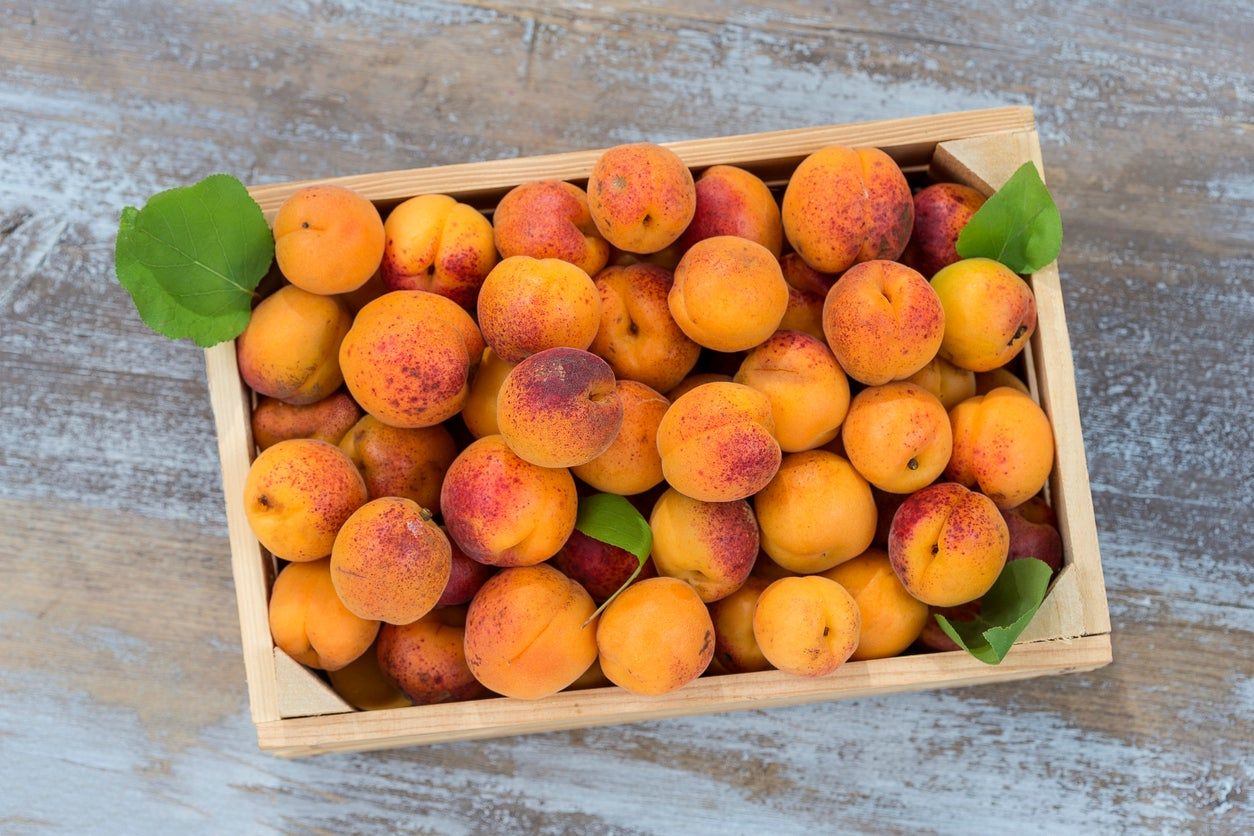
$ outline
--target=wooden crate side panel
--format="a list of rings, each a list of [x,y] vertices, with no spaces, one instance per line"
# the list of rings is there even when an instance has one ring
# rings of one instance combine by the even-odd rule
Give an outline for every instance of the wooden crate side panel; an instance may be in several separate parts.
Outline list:
[[[261,723],[279,720],[279,699],[268,619],[268,593],[271,582],[271,563],[248,524],[243,507],[243,492],[253,448],[250,401],[238,371],[234,341],[206,349],[205,356],[209,392],[217,433],[234,583],[241,628],[241,639],[253,722]]]
[[[939,115],[810,128],[729,137],[661,143],[675,151],[690,167],[698,168],[719,163],[753,165],[760,175],[772,177],[772,169],[789,170],[814,150],[832,144],[883,148],[902,165],[924,164],[938,141],[1033,127],[1033,111],[1026,107],[1005,107]],[[332,183],[350,188],[383,205],[423,193],[453,193],[465,201],[500,194],[518,184],[537,179],[585,180],[602,149],[550,155],[357,175],[314,181],[303,181],[254,186],[248,190],[270,218],[289,194],[311,183]]]
[[[306,717],[351,712],[356,710],[327,685],[322,679],[293,659],[278,647],[273,647],[273,662],[278,688],[278,713],[280,718]]]
[[[425,707],[421,710],[399,709],[277,721],[258,725],[260,747],[275,754],[292,757],[339,751],[356,751],[485,738],[739,710],[779,707],[821,701],[945,687],[975,685],[1096,669],[1110,662],[1110,636],[1100,635],[1069,641],[1040,642],[1016,646],[1000,666],[986,666],[963,652],[932,654],[846,664],[833,676],[812,679],[774,672],[703,678],[671,694],[640,698],[616,688],[560,693],[537,703],[505,698]]]

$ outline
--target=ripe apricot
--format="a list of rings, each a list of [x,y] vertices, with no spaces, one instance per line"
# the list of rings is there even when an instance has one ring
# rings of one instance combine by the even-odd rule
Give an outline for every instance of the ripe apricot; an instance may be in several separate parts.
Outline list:
[[[715,165],[705,170],[695,183],[696,202],[695,213],[679,241],[680,251],[685,251],[701,240],[717,236],[729,235],[744,238],[760,244],[778,258],[781,250],[783,233],[779,207],[766,184],[757,176],[741,168],[728,165]]]
[[[497,261],[492,225],[479,211],[446,195],[430,194],[408,199],[393,209],[384,225],[386,240],[381,269],[384,282],[391,290],[421,290],[447,297],[465,309],[473,310],[481,284]]]
[[[481,362],[474,373],[462,411],[462,418],[468,430],[477,438],[499,433],[499,426],[497,422],[497,400],[500,387],[508,373],[517,364],[507,362],[500,358],[490,347],[483,351]]]
[[[618,380],[615,385],[623,412],[622,424],[610,445],[600,454],[591,460],[573,467],[572,472],[576,477],[600,491],[626,496],[641,493],[658,485],[663,479],[661,459],[657,446],[657,431],[663,416],[669,407],[669,401],[648,386],[631,380]]]
[[[753,615],[753,633],[762,654],[776,668],[796,675],[817,677],[832,673],[852,655],[858,643],[860,628],[860,615],[856,602],[841,585],[819,574],[803,577],[788,577],[772,582],[760,595]]]
[[[678,156],[668,149],[649,143],[637,143],[611,147],[599,157],[590,174],[587,191],[590,212],[598,230],[609,243],[624,251],[642,254],[655,253],[674,243],[692,220],[696,206],[696,191],[691,173]]]
[[[891,383],[863,390],[853,399],[842,430],[842,440],[850,462],[869,482],[882,490],[897,493],[911,493],[933,482],[943,471],[950,458],[952,441],[949,419],[943,406],[935,396],[913,383]]]
[[[694,589],[689,584],[673,578],[659,577],[634,583],[612,601],[602,613],[595,638],[603,672],[614,683],[635,694],[656,695],[677,689],[699,677],[710,664],[714,650],[714,631],[709,612]]]
[[[351,705],[360,710],[376,710],[411,706],[412,702],[380,669],[376,649],[379,643],[377,638],[376,643],[348,665],[335,671],[328,671],[328,677],[335,692]]]
[[[671,315],[668,300],[673,281],[670,270],[651,264],[634,264],[623,267],[608,267],[595,276],[595,282],[601,301],[601,322],[589,350],[606,360],[618,377],[638,381],[660,392],[674,387],[692,368],[699,356],[700,347],[685,335]]]
[[[324,670],[335,670],[345,667],[366,652],[374,641],[379,629],[379,622],[358,617],[346,608],[337,595],[331,579],[329,558],[315,561],[289,564],[280,571],[271,590],[268,615],[269,624],[276,646],[301,664]]]
[[[548,180],[521,184],[506,194],[497,205],[493,219],[496,247],[504,257],[523,255],[539,259],[556,258],[572,263],[591,276],[605,267],[609,256],[609,245],[600,235],[590,213],[587,196],[583,189],[564,181]]]
[[[415,704],[424,705],[469,700],[487,696],[487,690],[476,680],[467,663],[465,647],[465,607],[442,607],[407,625],[382,625],[376,649],[379,667]]]
[[[908,648],[919,636],[928,620],[928,606],[910,595],[894,572],[887,553],[878,549],[870,549],[860,555],[824,572],[823,576],[841,584],[857,603],[860,616],[859,641],[851,659],[858,660],[886,658],[898,655]]]
[[[479,323],[486,341],[503,360],[516,363],[537,352],[556,347],[588,348],[596,335],[600,322],[600,297],[594,284],[585,272],[572,264],[555,258],[537,259],[526,256],[513,256],[504,260],[493,269],[483,284],[478,303]]]
[[[850,397],[848,381],[836,358],[821,340],[797,331],[779,331],[747,354],[735,376],[734,381],[764,393],[770,402],[775,437],[783,451],[792,452],[817,448],[835,438],[848,410]]]
[[[357,422],[340,441],[340,448],[353,462],[364,478],[370,498],[401,497],[409,499],[428,509],[437,508],[444,474],[457,454],[456,444],[447,430],[441,425],[411,429],[392,427],[368,415]]]
[[[918,371],[909,377],[907,381],[918,385],[937,397],[947,410],[953,409],[957,404],[976,394],[976,375],[972,372],[958,367],[938,355]]]
[[[759,551],[759,533],[752,509],[746,501],[718,502],[703,502],[689,498],[672,488],[663,493],[654,506],[649,522],[653,535],[652,559],[659,575],[676,578],[690,584],[705,603],[726,597],[742,585],[752,569]]]
[[[752,241],[731,236],[718,236],[700,241],[687,251],[676,267],[668,301],[672,316],[682,331],[694,342],[717,351],[730,352],[745,350],[761,343],[777,330],[787,308],[788,290],[777,260],[767,249]]]
[[[962,259],[956,251],[956,241],[963,228],[985,201],[984,195],[970,187],[954,183],[937,183],[922,189],[914,195],[914,221],[910,239],[901,257],[901,261],[919,272],[926,278],[930,278],[943,268]]]
[[[296,405],[311,404],[331,395],[344,381],[338,356],[341,344],[351,325],[351,316],[343,303],[331,297],[317,295],[289,285],[266,297],[254,310],[247,326],[237,340],[237,359],[241,378],[256,392]]]
[[[1036,304],[1031,290],[1021,278],[999,262],[984,258],[974,258],[957,262],[936,273],[931,283],[945,310],[945,333],[939,349],[940,355],[959,367],[976,372],[985,372],[1004,365],[1018,355],[1034,333],[1036,325]]]
[[[1042,490],[1052,468],[1054,449],[1052,430],[1048,417],[1030,397],[1015,389],[1004,387],[964,400],[949,413],[953,431],[953,454],[945,472],[947,478],[968,487],[977,488],[1001,508],[1010,509],[1020,505]]]
[[[296,438],[311,438],[337,444],[362,415],[361,410],[345,392],[338,392],[311,404],[295,405],[265,396],[259,398],[251,416],[251,427],[254,441],[259,450],[264,450],[281,441]]]
[[[318,185],[300,189],[283,202],[274,220],[275,257],[281,273],[294,285],[312,293],[326,295],[350,292],[362,286],[378,270],[384,251],[384,226],[375,205],[350,189],[329,185]]]
[[[759,597],[771,582],[767,578],[751,575],[739,589],[711,605],[710,611],[715,633],[715,646],[714,659],[729,673],[741,673],[768,670],[771,666],[762,653],[753,634],[753,615]]]

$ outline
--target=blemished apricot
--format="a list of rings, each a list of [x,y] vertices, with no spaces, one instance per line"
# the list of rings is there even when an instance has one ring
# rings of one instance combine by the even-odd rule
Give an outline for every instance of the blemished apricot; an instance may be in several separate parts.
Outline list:
[[[915,384],[898,382],[865,389],[853,398],[842,429],[842,440],[851,463],[871,484],[885,491],[897,493],[911,493],[933,482],[944,470],[949,461],[953,443],[949,419],[941,402],[933,395]]]
[[[498,203],[493,218],[496,247],[504,257],[523,255],[539,259],[555,258],[572,263],[591,276],[605,267],[609,256],[609,245],[597,230],[590,213],[587,196],[583,189],[570,183],[554,180],[523,183],[510,191]]]
[[[874,538],[877,518],[876,506],[869,485],[847,460],[829,451],[815,450],[785,456],[776,477],[753,499],[762,536],[762,548],[771,559],[786,569],[800,573],[814,573],[826,570],[865,551]]]
[[[624,411],[612,370],[604,360],[589,352],[571,348],[553,348],[531,355],[509,372],[498,393],[497,422],[502,436],[513,451],[526,461],[545,467],[568,467],[587,463],[607,450],[617,436],[623,422]]]
[[[782,218],[785,235],[799,255],[815,270],[828,273],[840,273],[857,263],[877,259],[896,260],[905,247],[913,226],[914,206],[910,188],[902,172],[891,158],[878,149],[830,146],[810,155],[795,170],[786,188],[782,203]]]
[[[951,409],[959,403],[976,394],[976,375],[968,370],[959,368],[940,356],[936,356],[922,368],[905,380],[917,384],[938,398],[947,410]]]
[[[497,422],[497,400],[500,387],[506,377],[516,364],[507,362],[500,358],[490,347],[483,351],[481,362],[474,373],[462,411],[462,418],[468,430],[477,438],[499,433],[499,426]]]
[[[1042,490],[1052,468],[1054,449],[1052,430],[1048,417],[1030,397],[1015,389],[1004,387],[964,400],[949,413],[953,432],[953,453],[945,472],[946,478],[972,488],[977,488],[1001,508],[1008,509],[1020,505]]]
[[[641,254],[655,253],[668,247],[678,239],[693,218],[696,207],[696,191],[691,173],[678,156],[668,149],[649,143],[636,143],[611,147],[599,157],[590,174],[587,193],[590,212],[598,230],[609,243],[621,250]]]
[[[735,382],[748,386],[764,394],[770,400],[775,437],[784,452],[794,452],[819,447],[835,438],[848,410],[850,399],[849,384],[844,372],[827,346],[817,338],[797,331],[779,331],[748,353],[734,378]]]
[[[975,390],[973,394],[984,395],[996,388],[1003,387],[1009,387],[1017,390],[1026,395],[1031,395],[1031,391],[1025,382],[1013,372],[1005,368],[997,368],[992,370],[975,374]]]
[[[339,670],[327,672],[334,691],[355,708],[362,710],[376,710],[411,706],[412,702],[381,670],[377,656],[378,638],[374,645],[355,660]]]
[[[608,267],[595,276],[595,282],[601,301],[601,322],[589,350],[606,360],[618,377],[638,381],[660,392],[672,388],[692,369],[698,358],[701,348],[686,336],[671,315],[668,297],[673,282],[670,270],[652,264],[634,264],[626,267]]]
[[[293,439],[278,443],[259,454],[249,470],[244,489],[244,508],[251,528],[263,546],[278,558],[295,562],[315,560],[330,555],[337,532],[350,515],[368,500],[364,481],[349,458],[338,448],[326,442],[310,439]]]
[[[450,537],[451,561],[449,578],[436,606],[454,606],[468,603],[489,578],[495,574],[495,567],[481,563],[467,556]]]
[[[340,362],[349,391],[366,412],[389,426],[412,428],[432,426],[450,418],[461,409],[468,394],[472,365],[482,354],[485,345],[476,325],[464,310],[446,297],[422,291],[393,291],[368,304],[358,314],[340,348]]]
[[[731,501],[748,497],[763,488],[777,472],[782,453],[775,438],[770,400],[760,392],[740,384],[716,382],[697,387],[673,402],[658,427],[657,441],[665,480],[678,491],[692,498],[709,502]]]
[[[632,584],[610,603],[602,613],[596,637],[603,673],[615,684],[635,694],[657,695],[678,689],[700,676],[710,664],[714,650],[714,629],[709,612],[692,586],[675,578],[659,577]]]
[[[930,278],[943,268],[962,259],[956,251],[957,238],[967,223],[986,200],[984,195],[970,187],[954,183],[937,183],[923,189],[914,195],[914,221],[910,239],[901,257],[901,261],[919,272],[926,278]]]
[[[380,630],[376,653],[380,669],[414,704],[425,705],[469,700],[488,696],[487,690],[476,680],[467,663],[465,647],[465,625],[466,615],[464,607],[441,607],[409,625],[383,625]]]
[[[447,471],[442,489],[440,507],[449,536],[468,556],[482,563],[497,566],[521,566],[539,563],[554,555],[573,532],[577,510],[577,497],[574,481],[568,470],[544,468],[525,461],[512,451],[501,436],[493,435],[478,440],[463,450]]]
[[[392,290],[414,290],[427,291],[450,299],[467,310],[474,310],[480,286],[497,261],[492,224],[477,210],[446,195],[433,194],[418,196],[405,201],[391,211],[384,226],[386,241],[381,268],[384,283]]]
[[[928,619],[928,606],[910,595],[894,572],[887,553],[878,549],[870,550],[825,572],[823,576],[841,584],[857,603],[860,616],[859,640],[851,660],[862,660],[886,658],[899,655],[918,638]]]
[[[647,559],[643,565],[635,555],[621,548],[590,537],[576,529],[554,558],[551,563],[568,577],[577,582],[599,603],[605,601],[621,588],[639,567],[638,580],[657,576],[653,562]]]
[[[596,335],[600,322],[600,297],[589,275],[574,265],[556,258],[537,259],[526,256],[514,256],[501,261],[485,280],[479,296],[478,315],[484,338],[498,356],[508,362],[516,363],[537,352],[556,347],[587,349]]]
[[[709,607],[715,632],[715,659],[727,673],[741,673],[768,670],[771,666],[762,653],[753,634],[753,616],[759,596],[772,582],[765,577],[750,576],[738,590],[714,603]]]
[[[824,308],[824,329],[828,343],[840,364],[851,377],[867,385],[877,385],[906,378],[923,368],[938,352],[945,329],[945,312],[935,291],[917,271],[891,261],[873,260],[855,265],[843,275],[827,295]]]
[[[790,285],[788,289],[788,303],[779,327],[781,331],[787,330],[800,331],[808,334],[825,343],[826,335],[823,326],[823,311],[825,300],[824,296],[807,291],[800,290]]]
[[[777,330],[787,308],[789,293],[778,262],[768,249],[752,241],[732,236],[718,236],[700,241],[687,251],[676,267],[668,301],[672,316],[682,331],[694,342],[717,351],[732,352],[748,349],[761,343]]]
[[[1035,299],[1027,283],[1003,264],[986,258],[974,258],[957,262],[937,272],[930,282],[945,310],[945,332],[939,351],[940,355],[959,367],[976,372],[985,372],[1004,365],[1016,357],[1035,331],[1037,315]]]
[[[860,630],[860,614],[854,598],[838,583],[820,575],[783,578],[772,583],[760,594],[753,616],[753,632],[760,650],[769,663],[779,669],[796,675],[816,677],[830,674],[851,657],[858,643]]]
[[[733,382],[732,375],[704,372],[689,375],[677,385],[666,393],[666,396],[672,403],[688,392],[707,383],[722,382]]]
[[[757,176],[743,169],[728,165],[716,165],[707,169],[695,182],[696,204],[695,213],[679,241],[681,251],[685,251],[698,242],[711,237],[727,235],[744,238],[760,244],[778,258],[781,250],[783,233],[779,207],[766,184]]]
[[[247,326],[237,340],[237,359],[241,378],[256,392],[295,405],[312,404],[332,394],[344,382],[339,357],[341,343],[350,328],[352,320],[347,308],[335,298],[317,295],[290,285],[282,288],[263,300],[254,310]]]
[[[408,624],[422,617],[436,606],[449,580],[451,567],[451,547],[445,534],[432,520],[432,514],[411,500],[397,497],[385,497],[369,501],[350,516],[336,536],[331,559],[331,573],[336,590],[346,607],[360,617],[395,624]]]
[[[379,269],[384,251],[384,224],[375,206],[360,195],[348,189],[331,185],[320,185],[299,189],[282,204],[274,220],[275,257],[281,273],[294,285],[312,293],[326,295],[350,292],[362,286]]]
[[[489,580],[471,602],[466,621],[465,645],[467,662],[476,679],[495,693],[522,699],[538,699],[560,691],[578,679],[597,658],[595,603],[583,587],[548,565],[508,568]]]
[[[948,607],[966,603],[984,595],[996,580],[1005,564],[1009,547],[1008,529],[998,509],[988,497],[950,481],[930,486],[912,495],[895,513],[889,536],[888,552],[893,569],[907,591],[915,598],[931,606]]]
[[[1000,509],[1008,529],[1010,540],[1007,562],[1018,559],[1035,558],[1047,564],[1055,574],[1063,567],[1063,548],[1060,534],[1057,529],[1057,519],[1042,497],[1035,497],[1026,503],[1013,509]]]
[[[355,424],[340,441],[340,449],[352,460],[364,479],[370,498],[401,497],[409,499],[428,509],[437,508],[443,476],[457,454],[456,444],[447,430],[441,425],[410,429],[391,427],[368,414]]]
[[[259,398],[251,417],[251,428],[254,441],[259,450],[264,450],[281,441],[297,438],[311,438],[337,444],[362,415],[361,409],[345,392],[337,392],[319,401],[305,405],[287,404],[277,399],[263,396]]]
[[[600,491],[626,496],[641,493],[659,484],[663,479],[661,459],[657,446],[657,431],[663,416],[669,407],[670,402],[648,386],[631,380],[618,380],[615,385],[622,408],[623,416],[621,425],[611,444],[600,454],[591,460],[573,467],[573,475]]]
[[[704,602],[709,603],[725,597],[740,587],[751,572],[759,551],[759,531],[752,509],[746,501],[720,502],[702,502],[685,496],[672,488],[663,493],[654,506],[649,522],[653,535],[652,558],[659,575],[678,579],[690,584]]]
[[[271,590],[268,618],[275,645],[300,663],[313,668],[332,670],[343,668],[358,658],[370,648],[379,630],[379,622],[358,617],[346,608],[337,595],[331,579],[329,559],[289,564],[280,571]]]
[[[824,298],[841,275],[837,273],[826,273],[816,270],[804,261],[798,253],[792,252],[781,257],[780,262],[782,274],[789,286],[797,290],[817,295]]]

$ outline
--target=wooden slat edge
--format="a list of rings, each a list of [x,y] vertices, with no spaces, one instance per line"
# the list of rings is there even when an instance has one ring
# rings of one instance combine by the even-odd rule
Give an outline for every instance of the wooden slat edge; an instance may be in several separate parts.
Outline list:
[[[233,576],[241,630],[241,641],[252,717],[255,724],[279,720],[278,694],[268,619],[268,561],[247,522],[243,506],[244,483],[251,463],[250,452],[253,448],[248,395],[238,372],[234,342],[226,342],[205,350],[205,358],[209,393],[217,434]]]
[[[964,653],[943,653],[847,664],[830,677],[809,679],[773,671],[729,677],[705,677],[671,694],[639,698],[616,688],[562,693],[538,702],[502,699],[277,721],[257,725],[260,748],[280,756],[295,757],[338,751],[362,751],[652,720],[698,714],[768,708],[944,687],[967,686],[1097,669],[1111,662],[1110,636],[1100,635],[1069,641],[1036,642],[1016,646],[1000,666],[987,666]]]
[[[881,147],[890,152],[928,151],[938,141],[1034,127],[1033,110],[1028,107],[1014,106],[926,116],[663,143],[694,168],[719,163],[741,164],[799,158],[829,144]],[[270,217],[292,192],[311,183],[335,184],[350,188],[375,201],[397,200],[424,193],[459,193],[463,195],[506,189],[533,179],[585,179],[602,149],[538,156],[460,164],[253,186],[248,191]]]
[[[278,689],[278,713],[281,718],[305,717],[350,712],[356,710],[336,693],[317,675],[297,662],[278,647],[273,647],[273,659]]]

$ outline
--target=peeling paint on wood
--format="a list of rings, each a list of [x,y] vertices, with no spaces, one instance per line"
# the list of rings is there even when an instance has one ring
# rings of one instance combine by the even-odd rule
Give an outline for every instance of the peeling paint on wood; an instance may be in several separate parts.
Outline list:
[[[779,1],[753,10],[697,0],[680,5],[321,2],[171,4],[0,1],[0,774],[0,830],[172,829],[263,831],[700,831],[931,830],[1066,832],[1121,829],[1250,831],[1254,750],[1254,617],[1252,405],[1254,194],[1249,4],[844,4],[836,11]],[[1018,684],[291,763],[258,754],[248,719],[212,429],[200,352],[150,335],[112,277],[112,235],[121,206],[220,169],[261,182],[577,149],[642,138],[676,139],[1005,104],[1033,104],[1068,236],[1061,264],[1114,628],[1115,665],[1098,673]]]

